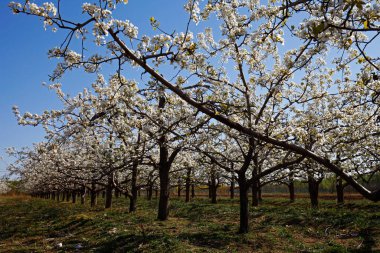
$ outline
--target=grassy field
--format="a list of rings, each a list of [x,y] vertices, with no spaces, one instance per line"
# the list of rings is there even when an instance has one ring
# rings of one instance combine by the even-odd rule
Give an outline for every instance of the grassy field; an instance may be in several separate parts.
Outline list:
[[[84,205],[30,198],[31,197],[0,197],[0,252],[380,252],[380,204],[363,201],[350,201],[342,207],[337,207],[333,201],[322,201],[319,210],[310,209],[307,200],[302,199],[290,204],[284,199],[265,199],[260,207],[250,209],[250,233],[243,235],[238,234],[238,212],[239,208],[237,200],[220,199],[218,204],[210,204],[207,199],[196,199],[190,203],[175,199],[171,200],[170,219],[164,222],[155,220],[157,200],[148,201],[142,198],[139,199],[138,211],[134,214],[127,213],[127,201],[123,198],[115,199],[113,208],[106,210],[101,206],[101,199],[98,207],[94,208]]]

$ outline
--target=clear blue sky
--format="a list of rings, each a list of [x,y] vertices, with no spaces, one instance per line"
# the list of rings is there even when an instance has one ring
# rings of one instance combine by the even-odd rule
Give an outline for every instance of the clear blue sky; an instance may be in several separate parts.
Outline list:
[[[49,31],[44,31],[41,20],[37,18],[23,15],[14,15],[8,7],[8,0],[0,2],[0,29],[1,33],[0,40],[0,120],[0,156],[4,158],[0,163],[0,176],[4,174],[7,163],[11,162],[4,152],[4,148],[12,146],[18,148],[24,146],[29,146],[33,143],[43,140],[43,130],[39,127],[31,127],[19,126],[12,112],[12,106],[17,104],[22,112],[41,113],[47,109],[60,108],[60,104],[53,92],[42,86],[43,81],[49,83],[48,76],[55,67],[54,61],[47,58],[47,50],[62,43],[63,33],[56,34]],[[150,33],[149,17],[153,16],[160,22],[162,27],[171,31],[175,28],[179,30],[184,30],[186,23],[185,13],[182,8],[185,1],[159,0],[148,0],[142,1],[130,0],[128,5],[120,5],[117,12],[117,18],[130,20],[139,26],[139,34]],[[76,92],[90,86],[91,80],[89,76],[70,74],[61,80],[65,92],[75,95]],[[81,1],[62,1],[63,13],[79,20],[83,20],[87,17],[81,17]]]

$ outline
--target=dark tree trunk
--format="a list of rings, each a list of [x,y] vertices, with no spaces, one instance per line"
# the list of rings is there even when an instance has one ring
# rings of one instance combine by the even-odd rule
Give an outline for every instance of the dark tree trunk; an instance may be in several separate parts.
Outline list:
[[[66,191],[66,202],[69,202],[70,200],[71,195],[69,191]]]
[[[75,193],[78,193],[74,190],[73,192],[72,190],[72,203],[76,203],[76,198],[77,194]]]
[[[137,202],[137,198],[135,198],[132,196],[130,196],[129,201],[130,201],[129,206],[129,212],[135,212],[136,210]]]
[[[170,192],[169,190],[170,184],[169,173],[171,165],[175,157],[178,153],[180,149],[173,151],[169,158],[169,153],[167,145],[167,141],[164,128],[160,129],[161,136],[158,140],[159,148],[159,164],[158,164],[160,184],[160,191],[158,213],[158,220],[167,220],[169,213],[169,196]],[[166,101],[165,96],[161,95],[159,97],[158,106],[159,110],[164,110]]]
[[[155,198],[158,198],[158,189],[153,190],[155,191]]]
[[[159,139],[159,150],[160,154],[159,166],[160,192],[159,200],[158,215],[158,220],[167,220],[169,212],[169,189],[170,185],[169,176],[170,165],[168,162],[169,156],[168,149],[166,145],[166,136],[163,134]],[[159,108],[164,108],[165,103],[165,99],[162,95],[159,100]]]
[[[341,177],[337,176],[336,181],[337,179],[336,184],[337,200],[337,204],[343,204],[344,202],[344,190],[343,181]]]
[[[90,193],[90,206],[93,207],[97,204],[97,195],[95,191],[96,190],[91,190]]]
[[[235,182],[233,177],[232,176],[230,183],[230,198],[233,199],[234,199],[235,193]]]
[[[191,198],[195,198],[195,184],[193,184],[195,183],[191,184]]]
[[[58,190],[56,200],[58,203],[60,200],[60,196],[61,194]]]
[[[253,180],[253,182],[251,188],[252,186],[252,206],[258,206],[259,204],[259,187],[257,179]]]
[[[179,178],[178,180],[177,195],[179,197],[181,197],[181,189],[182,191],[181,185],[181,181]]]
[[[147,193],[147,199],[150,200],[152,199],[153,191],[153,183],[150,183],[150,181],[148,186]]]
[[[82,205],[85,204],[86,191],[86,187],[84,186],[83,185],[81,192],[81,203]]]
[[[90,206],[93,207],[97,204],[97,197],[96,186],[95,182],[92,182],[91,186],[90,195]]]
[[[259,185],[258,192],[258,199],[259,203],[262,203],[263,200],[262,195],[262,189],[260,185]],[[260,180],[259,183],[260,184]]]
[[[309,176],[308,181],[308,188],[310,197],[311,205],[312,208],[318,208],[318,202],[319,186],[319,182],[312,177]]]
[[[159,177],[160,179],[160,193],[159,200],[158,219],[161,220],[167,220],[169,212],[169,188],[170,184],[169,179],[169,168],[166,163],[164,163],[160,165]]]
[[[102,191],[102,198],[105,199],[106,195],[106,191]]]
[[[294,181],[290,181],[288,185],[289,195],[289,199],[292,204],[295,200],[295,194]]]
[[[211,203],[217,203],[217,181],[214,168],[212,168],[211,171],[211,175],[210,184],[209,188],[211,196]]]
[[[239,233],[248,233],[249,229],[249,211],[248,196],[248,192],[249,186],[248,186],[246,181],[245,174],[241,173],[239,173],[238,178],[239,189],[240,211],[240,222]]]
[[[113,185],[113,173],[110,173],[108,176],[108,180],[106,189],[105,208],[110,208],[112,207]]]
[[[187,168],[186,179],[185,185],[185,189],[186,195],[185,202],[189,202],[190,200],[190,194],[191,178],[191,168]]]
[[[134,161],[132,169],[132,173],[131,190],[131,194],[130,201],[129,212],[133,212],[136,211],[137,198],[138,190],[137,183],[138,165],[137,161]]]
[[[115,189],[115,198],[119,198],[120,195],[120,191],[117,189]]]
[[[52,194],[52,200],[55,200],[56,196],[56,193],[54,191]]]
[[[208,196],[211,200],[212,196],[212,190],[211,187],[212,189],[212,184],[210,180],[208,182]]]

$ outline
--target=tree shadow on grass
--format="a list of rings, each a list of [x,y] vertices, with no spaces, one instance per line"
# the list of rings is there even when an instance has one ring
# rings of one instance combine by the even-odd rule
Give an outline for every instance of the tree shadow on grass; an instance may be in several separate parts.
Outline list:
[[[170,252],[171,250],[175,251],[176,243],[165,235],[134,235],[128,234],[130,235],[121,235],[115,238],[113,238],[105,242],[103,242],[101,246],[94,249],[93,252],[99,253],[120,252]]]

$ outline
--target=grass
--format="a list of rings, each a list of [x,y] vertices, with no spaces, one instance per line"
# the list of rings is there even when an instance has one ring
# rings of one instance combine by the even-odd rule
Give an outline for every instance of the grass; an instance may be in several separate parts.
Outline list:
[[[171,200],[169,221],[156,221],[156,212],[157,200],[148,201],[142,198],[138,199],[138,211],[132,214],[127,212],[128,202],[123,198],[115,199],[112,209],[105,210],[100,204],[94,208],[84,205],[24,197],[0,197],[0,252],[306,252],[380,252],[380,205],[362,200],[351,201],[338,208],[333,201],[323,200],[318,210],[310,209],[307,200],[303,199],[291,204],[284,199],[265,199],[261,206],[250,209],[250,233],[243,235],[237,233],[239,221],[239,209],[238,200],[220,199],[218,204],[211,204],[208,199],[197,199],[189,203],[176,199]]]

